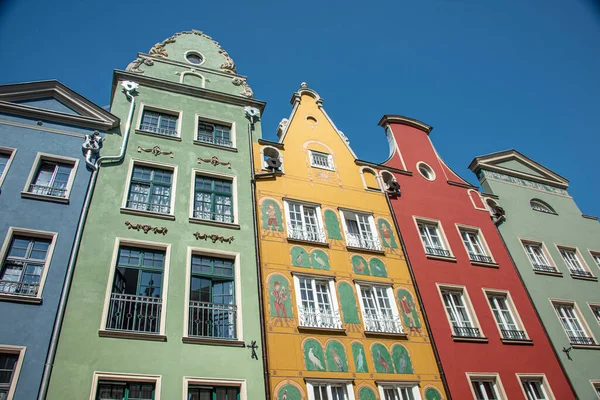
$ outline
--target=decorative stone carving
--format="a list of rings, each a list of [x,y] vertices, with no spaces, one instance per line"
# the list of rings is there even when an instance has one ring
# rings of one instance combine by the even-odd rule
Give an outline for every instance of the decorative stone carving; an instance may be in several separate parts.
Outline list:
[[[302,82],[301,85],[301,89],[307,89],[308,87],[307,83],[306,82]]]
[[[133,229],[138,231],[142,231],[146,234],[151,231],[152,231],[156,234],[161,234],[166,235],[168,231],[169,230],[165,227],[152,227],[151,225],[145,224],[134,224],[130,221],[126,221],[125,224],[129,229]]]
[[[100,150],[100,146],[104,139],[104,138],[100,136],[100,132],[96,130],[90,134],[86,134],[84,144],[83,142],[82,147],[85,152],[90,151],[95,154]]]
[[[246,106],[244,109],[246,117],[253,123],[260,119],[260,110],[254,107]]]
[[[340,135],[347,145],[351,144],[350,143],[349,140],[345,135],[343,132],[338,130],[338,131]]]
[[[220,67],[222,71],[235,74],[236,72],[236,67],[233,61],[229,55],[224,49],[220,48],[219,52],[225,59],[225,60],[221,65]]]
[[[236,86],[242,86],[244,91],[240,92],[240,96],[241,95],[248,98],[253,98],[253,92],[249,85],[248,85],[246,80],[238,77],[234,77],[233,79],[232,77],[232,83]]]
[[[151,153],[155,156],[162,155],[169,155],[171,159],[172,158],[174,157],[174,153],[172,151],[166,152],[168,151],[163,151],[159,146],[155,146],[151,148],[147,149],[142,147],[138,145],[137,150],[140,154],[143,150],[143,152]]]
[[[158,57],[164,57],[164,58],[168,57],[168,53],[166,50],[165,46],[167,43],[171,43],[175,41],[173,40],[174,41],[170,42],[165,41],[161,43],[156,44],[150,49],[149,54]]]
[[[210,157],[212,158],[207,159],[199,157],[198,159],[198,163],[200,164],[204,162],[205,163],[209,163],[215,166],[221,165],[228,166],[228,169],[231,169],[231,163],[229,162],[220,161],[217,156]]]
[[[154,62],[150,59],[142,57],[138,57],[135,61],[132,62],[127,66],[126,71],[132,72],[134,73],[143,74],[145,71],[140,68],[143,65],[149,66],[153,66]]]
[[[289,120],[287,118],[283,118],[280,122],[277,129],[277,135],[279,138],[286,129],[289,124]]]
[[[234,236],[229,237],[227,238],[219,235],[213,234],[207,234],[205,233],[203,234],[199,232],[195,232],[193,235],[195,236],[196,240],[198,240],[202,239],[206,240],[211,239],[212,243],[216,243],[218,241],[222,242],[232,243],[234,239]]]

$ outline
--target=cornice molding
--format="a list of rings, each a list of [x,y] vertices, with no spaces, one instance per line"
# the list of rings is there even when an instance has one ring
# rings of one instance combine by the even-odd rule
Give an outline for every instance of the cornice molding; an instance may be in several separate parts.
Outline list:
[[[240,78],[246,80],[247,76],[235,73],[222,72],[222,71],[204,67],[201,65],[190,64],[182,62],[161,57],[154,56],[150,54],[140,52],[137,59],[142,58],[150,60],[153,62],[159,62],[167,64],[184,68],[187,70],[193,69],[199,72],[204,72],[222,76],[229,78],[235,77]],[[126,70],[129,72],[134,72],[129,69]],[[145,65],[151,65],[150,63]]]
[[[415,119],[399,115],[385,114],[380,120],[378,124],[380,126],[385,127],[391,123],[396,123],[413,127],[423,131],[428,134],[432,131],[432,127],[422,122]]]

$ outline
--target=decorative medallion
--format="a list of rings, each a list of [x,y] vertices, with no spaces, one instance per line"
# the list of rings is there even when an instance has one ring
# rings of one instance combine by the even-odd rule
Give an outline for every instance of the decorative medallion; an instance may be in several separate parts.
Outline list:
[[[234,239],[234,235],[228,238],[218,235],[214,234],[203,234],[199,232],[195,232],[193,235],[195,236],[196,240],[198,240],[202,239],[206,240],[211,239],[212,243],[216,243],[218,241],[222,242],[232,243]]]
[[[209,163],[213,165],[214,166],[223,165],[228,167],[228,169],[231,169],[231,163],[229,162],[224,162],[219,160],[217,156],[213,156],[213,157],[207,159],[199,157],[198,160],[198,164],[205,163]]]
[[[165,227],[152,227],[151,225],[145,224],[134,224],[130,221],[126,221],[125,224],[129,229],[133,229],[139,231],[143,231],[146,235],[149,231],[153,231],[156,234],[161,234],[166,235],[168,231],[169,230]]]
[[[174,153],[172,152],[162,151],[162,150],[159,146],[155,146],[151,148],[147,149],[142,147],[138,145],[137,151],[140,152],[145,152],[153,154],[154,156],[163,155],[169,155],[171,159],[172,157],[173,159]]]

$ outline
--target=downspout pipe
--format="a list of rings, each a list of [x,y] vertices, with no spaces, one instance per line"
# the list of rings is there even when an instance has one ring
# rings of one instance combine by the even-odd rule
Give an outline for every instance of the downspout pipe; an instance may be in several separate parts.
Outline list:
[[[103,161],[112,162],[121,161],[124,157],[129,136],[135,103],[133,92],[137,89],[138,85],[134,82],[126,81],[122,83],[127,99],[131,102],[127,122],[120,153],[116,156],[107,156],[98,158],[92,165],[91,160],[91,156],[92,150],[83,146],[86,151],[86,164],[93,170],[88,189],[78,224],[72,250],[70,256],[63,287],[54,324],[48,352],[38,395],[38,400],[45,400],[47,395],[50,379],[56,355],[58,341],[64,320],[64,316],[72,282],[80,244],[91,201],[96,184],[100,166]]]
[[[385,193],[385,197],[389,208],[396,231],[398,234],[400,244],[405,257],[409,273],[414,286],[416,296],[420,304],[425,326],[426,326],[431,341],[435,359],[440,372],[442,383],[447,395],[448,399],[452,400],[452,398],[448,385],[439,354],[435,342],[424,305],[412,267],[406,247],[399,226],[396,216],[389,197],[388,193]]]

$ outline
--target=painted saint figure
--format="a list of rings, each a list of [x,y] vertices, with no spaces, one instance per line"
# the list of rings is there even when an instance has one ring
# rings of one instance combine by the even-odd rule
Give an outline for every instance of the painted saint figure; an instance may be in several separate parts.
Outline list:
[[[270,202],[267,207],[266,213],[268,216],[268,220],[267,224],[270,229],[275,228],[279,228],[279,227],[276,216],[276,211],[274,205]]]
[[[282,287],[279,281],[275,281],[273,285],[273,289],[271,293],[273,297],[274,301],[274,305],[278,318],[282,318],[281,312],[283,314],[283,318],[288,318],[286,309],[285,305],[285,301],[289,298],[289,293],[285,287]]]

